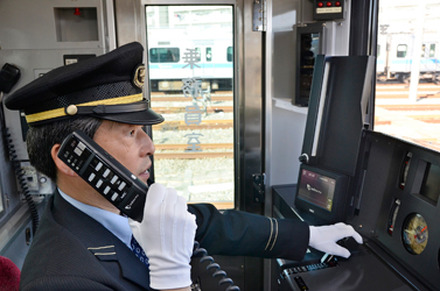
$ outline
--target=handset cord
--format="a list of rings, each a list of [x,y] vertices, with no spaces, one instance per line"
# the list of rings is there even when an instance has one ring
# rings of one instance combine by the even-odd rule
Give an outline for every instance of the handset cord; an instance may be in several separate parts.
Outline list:
[[[20,163],[17,157],[15,147],[8,128],[6,128],[5,132],[10,160],[13,166],[14,171],[25,199],[28,205],[31,214],[32,224],[32,233],[35,234],[39,224],[39,216],[38,212],[37,207],[29,190],[26,180],[24,170],[20,167]]]
[[[207,263],[206,270],[211,273],[211,277],[219,279],[218,286],[225,286],[225,291],[240,291],[240,288],[234,284],[233,280],[227,276],[227,273],[223,270],[221,268],[219,264],[215,262],[213,257],[208,255],[208,253],[206,249],[200,247],[200,244],[195,240],[194,246],[193,257],[200,257],[200,264]],[[196,287],[192,286],[191,290],[201,290]]]

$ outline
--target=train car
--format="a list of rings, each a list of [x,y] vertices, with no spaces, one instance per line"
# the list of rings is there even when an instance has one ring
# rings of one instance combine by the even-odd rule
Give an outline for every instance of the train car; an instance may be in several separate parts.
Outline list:
[[[414,58],[416,54],[420,54],[419,62],[417,71],[419,72],[421,80],[438,82],[439,74],[439,44],[435,37],[430,37],[425,34],[420,46],[420,50],[416,50],[415,37],[413,34],[399,34],[382,35],[378,36],[378,58],[377,65],[378,81],[384,81],[397,80],[403,83],[409,83]]]
[[[440,0],[409,1],[372,0],[0,0],[0,290],[221,290],[236,291],[365,290],[440,291],[440,161],[440,97],[439,72]]]
[[[172,92],[181,91],[183,85],[182,80],[191,77],[200,79],[203,91],[230,91],[232,87],[234,54],[233,47],[232,16],[227,7],[214,6],[210,8],[197,8],[187,9],[178,6],[165,9],[158,7],[147,10],[147,14],[154,15],[147,22],[149,69],[151,90],[161,92]],[[169,27],[164,27],[162,21],[165,17]],[[212,19],[205,19],[206,12],[211,15]]]
[[[193,59],[194,64],[191,69],[192,77],[199,77],[201,81],[202,89],[209,91],[232,91],[233,59],[232,35],[227,36],[223,39],[212,39],[212,35],[205,36],[205,38],[187,40],[185,37],[185,32],[173,32],[171,36],[164,39],[160,39],[160,34],[165,32],[159,31],[151,34],[152,40],[148,49],[149,57],[150,78],[151,90],[161,92],[172,92],[181,91],[183,86],[182,80],[188,78],[188,74],[185,69],[188,67],[187,59]]]

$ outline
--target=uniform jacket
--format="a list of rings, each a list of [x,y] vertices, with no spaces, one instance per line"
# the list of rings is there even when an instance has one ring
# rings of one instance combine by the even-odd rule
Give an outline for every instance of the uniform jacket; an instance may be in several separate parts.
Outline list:
[[[149,282],[148,270],[127,246],[95,220],[69,204],[56,192],[50,199],[21,271],[20,290],[148,290]],[[195,214],[198,227],[195,239],[211,254],[236,255],[245,255],[267,257],[282,257],[294,259],[301,259],[307,247],[309,236],[308,225],[290,220],[279,220],[237,211],[228,211],[221,213],[209,204],[189,205],[189,211]]]

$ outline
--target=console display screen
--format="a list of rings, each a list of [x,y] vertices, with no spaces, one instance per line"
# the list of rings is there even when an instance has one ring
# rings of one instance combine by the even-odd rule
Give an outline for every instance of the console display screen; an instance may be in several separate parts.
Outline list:
[[[298,197],[312,204],[322,208],[328,211],[332,211],[336,180],[302,168],[298,192]]]

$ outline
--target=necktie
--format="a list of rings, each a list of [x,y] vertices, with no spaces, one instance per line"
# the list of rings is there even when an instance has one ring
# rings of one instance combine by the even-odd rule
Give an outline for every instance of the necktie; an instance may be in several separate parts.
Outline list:
[[[138,257],[140,261],[146,265],[147,267],[149,266],[148,261],[148,259],[144,251],[135,238],[132,235],[131,244],[132,250],[136,256],[137,257]]]

